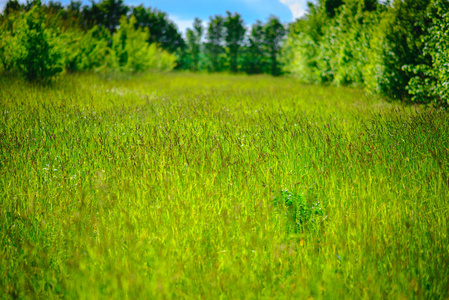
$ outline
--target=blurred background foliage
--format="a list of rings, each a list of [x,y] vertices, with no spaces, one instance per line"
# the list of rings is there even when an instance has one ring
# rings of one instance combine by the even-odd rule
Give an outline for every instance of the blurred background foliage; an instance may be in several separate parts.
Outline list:
[[[317,5],[310,4],[308,14],[290,25],[289,35],[284,48],[284,54],[291,63],[284,66],[287,70],[305,82],[338,84],[364,87],[370,92],[382,94],[390,98],[447,107],[449,100],[447,90],[449,83],[448,73],[449,69],[448,49],[449,23],[449,2],[444,0],[403,0],[387,1],[381,4],[374,0],[320,0]]]
[[[443,107],[449,105],[449,2],[445,0],[399,0],[379,2],[375,0],[320,0],[315,4],[310,3],[306,15],[290,24],[282,24],[278,17],[272,16],[264,22],[259,21],[248,27],[238,13],[226,12],[225,16],[211,16],[207,23],[197,18],[183,35],[165,13],[150,7],[126,5],[122,0],[103,0],[83,6],[81,2],[73,1],[67,6],[51,1],[46,4],[34,0],[22,5],[16,0],[9,0],[0,18],[0,71],[8,73],[19,73],[31,81],[49,82],[60,72],[96,71],[108,74],[133,74],[149,70],[164,71],[173,69],[210,72],[226,72],[256,74],[265,73],[275,75],[289,74],[304,82],[364,87],[370,93],[381,94],[388,98]]]

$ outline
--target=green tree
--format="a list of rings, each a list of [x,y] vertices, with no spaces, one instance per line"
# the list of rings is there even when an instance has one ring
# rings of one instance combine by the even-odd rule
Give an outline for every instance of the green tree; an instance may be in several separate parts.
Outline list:
[[[344,0],[321,0],[321,7],[323,7],[326,13],[329,18],[333,18],[337,14],[337,10],[344,4]]]
[[[118,73],[128,73],[132,74],[142,72],[150,69],[157,70],[171,70],[175,65],[176,57],[173,55],[159,49],[156,44],[149,45],[146,41],[148,34],[148,29],[136,28],[136,20],[133,15],[129,20],[125,16],[121,16],[119,29],[113,35],[110,53],[106,58],[107,63],[105,67],[107,71],[112,71]]]
[[[425,63],[417,65],[410,65],[403,68],[415,74],[410,80],[407,86],[407,90],[411,95],[413,101],[421,103],[432,103],[438,106],[449,106],[449,9],[449,2],[444,0],[433,0],[427,11],[428,15],[431,19],[431,25],[425,28],[425,36],[423,39],[423,55],[432,58]]]
[[[149,43],[155,43],[163,49],[172,53],[181,50],[185,47],[185,43],[175,24],[169,20],[167,14],[156,9],[146,8],[142,5],[133,8],[131,13],[136,19],[136,27],[147,28],[149,33],[147,39]]]
[[[280,21],[278,17],[271,16],[268,20],[264,27],[264,44],[266,48],[270,58],[271,68],[271,74],[275,76],[279,75],[280,69],[278,63],[278,57],[280,53],[281,45],[286,33],[286,30],[283,25]]]
[[[201,51],[201,47],[203,32],[204,29],[202,25],[202,21],[200,19],[196,18],[195,19],[193,25],[193,29],[188,28],[186,32],[187,42],[187,43],[191,58],[191,66],[192,70],[197,71],[199,68],[199,60]]]
[[[18,0],[9,0],[6,4],[4,9],[3,11],[3,15],[5,16],[24,10],[24,6],[21,4],[20,4]]]
[[[222,69],[221,56],[224,52],[223,42],[224,38],[224,20],[222,16],[218,15],[214,17],[210,17],[210,20],[206,34],[206,53],[211,63],[211,71],[219,71]]]
[[[431,0],[395,0],[391,8],[390,7],[382,28],[385,39],[385,45],[381,51],[382,61],[382,73],[379,79],[379,88],[382,93],[394,99],[407,99],[409,94],[406,88],[408,83],[414,75],[410,69],[405,66],[413,66],[423,64],[430,64],[429,57],[423,56],[423,41],[425,34],[424,28],[429,27],[431,21],[426,12]]]
[[[111,33],[115,32],[119,24],[121,17],[125,15],[130,11],[129,7],[124,4],[123,0],[102,0],[97,4],[92,1],[91,7],[84,7],[83,12],[83,16],[87,23],[90,28],[96,25],[103,26],[108,29]]]
[[[60,17],[60,21],[61,25],[60,26],[66,29],[79,29],[86,30],[87,28],[85,25],[85,20],[83,19],[81,5],[82,7],[82,1],[75,1],[71,0],[65,9],[60,10],[57,17]]]
[[[9,52],[9,57],[15,62],[11,64],[29,81],[35,81],[45,83],[53,79],[58,73],[62,72],[62,54],[56,45],[53,38],[54,33],[49,29],[47,29],[44,23],[44,17],[42,13],[42,9],[39,2],[35,2],[30,11],[26,13],[23,17],[19,17],[12,30],[18,34],[13,34],[9,40],[13,48],[13,53]]]
[[[367,86],[372,91],[378,90],[378,82],[381,71],[380,52],[384,45],[384,36],[380,24],[382,19],[385,15],[385,9],[374,0],[346,0],[338,8],[334,17],[330,18],[322,6],[311,5],[305,18],[296,22],[291,28],[286,48],[290,50],[288,59],[290,63],[287,67],[300,78],[308,82],[331,83],[339,85],[346,85]]]
[[[364,73],[365,67],[369,64],[367,52],[371,47],[370,42],[372,39],[370,27],[377,22],[375,14],[369,13],[373,6],[365,6],[368,1],[350,0],[346,0],[343,6],[340,7],[339,12],[334,19],[330,20],[330,25],[326,30],[320,49],[319,63],[320,69],[325,71],[324,73],[329,74],[328,79],[337,85],[344,85],[363,86],[365,82]]]
[[[64,51],[65,68],[69,72],[92,70],[100,68],[104,65],[106,56],[107,56],[109,50],[108,43],[111,39],[111,35],[106,28],[96,26],[84,33],[77,30],[69,30],[60,35],[60,42],[65,44]]]
[[[329,18],[334,18],[338,13],[342,6],[351,2],[351,0],[322,0],[318,2],[321,8],[322,7]],[[372,11],[377,9],[378,4],[378,0],[356,0],[357,4],[364,7],[364,10],[368,11]]]
[[[82,4],[82,2],[81,1],[77,1],[71,0],[67,7],[67,10],[72,12],[75,13],[81,13],[82,9],[81,10]]]
[[[223,23],[225,30],[225,41],[228,52],[229,59],[231,71],[235,73],[238,71],[238,59],[239,51],[243,45],[246,31],[241,15],[237,13],[232,14],[228,11]]]
[[[265,39],[264,34],[264,27],[262,22],[258,20],[255,24],[252,25],[250,33],[248,40],[248,45],[245,52],[244,67],[245,72],[252,74],[256,74],[261,73],[264,71],[266,63],[265,54],[263,44]]]

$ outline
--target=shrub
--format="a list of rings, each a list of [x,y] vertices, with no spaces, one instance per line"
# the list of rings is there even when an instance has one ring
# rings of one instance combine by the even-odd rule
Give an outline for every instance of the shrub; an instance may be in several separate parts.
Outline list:
[[[346,1],[337,11],[333,18],[329,18],[329,13],[322,8],[312,6],[308,16],[291,27],[291,32],[286,48],[289,56],[287,60],[291,62],[288,70],[304,82],[331,83],[338,85],[348,85],[363,86],[367,80],[372,81],[376,67],[369,66],[369,51],[379,41],[375,38],[372,45],[373,30],[379,22],[381,13],[363,2],[357,1]]]
[[[48,82],[65,69],[69,72],[95,70],[111,73],[127,73],[132,74],[149,70],[166,71],[174,69],[176,56],[160,49],[156,44],[148,45],[148,29],[136,29],[136,21],[133,15],[129,21],[124,15],[120,21],[120,27],[112,36],[106,28],[96,26],[86,32],[76,28],[65,30],[61,28],[54,29],[46,27],[42,9],[36,2],[28,13],[17,12],[4,17],[0,26],[0,62],[3,67],[4,71],[20,73],[29,81]]]
[[[324,83],[332,80],[332,76],[329,72],[328,59],[322,56],[320,47],[324,32],[329,25],[329,20],[326,13],[322,11],[322,7],[309,4],[309,14],[305,18],[297,20],[296,23],[291,24],[289,30],[289,35],[287,39],[286,44],[283,50],[284,71],[291,73],[301,81],[309,83]]]
[[[411,72],[415,75],[409,82],[407,86],[407,90],[412,96],[413,101],[421,103],[432,103],[436,105],[441,105],[448,106],[449,104],[449,9],[449,5],[446,1],[436,0],[430,4],[428,11],[428,16],[432,21],[431,26],[427,29],[427,33],[423,39],[424,44],[423,51],[424,55],[431,57],[431,62],[428,64],[410,65],[403,68]]]
[[[286,69],[305,82],[331,83],[339,85],[353,85],[365,87],[368,91],[384,94],[390,98],[402,100],[412,100],[418,103],[433,103],[437,105],[448,105],[449,97],[449,16],[449,2],[444,0],[397,0],[381,5],[374,1],[366,1],[346,0],[329,12],[328,7],[323,5],[326,1],[320,1],[321,6],[310,5],[309,14],[291,26],[291,31],[286,49],[286,61],[290,62]]]
[[[86,33],[75,31],[70,31],[63,34],[60,41],[67,45],[64,55],[65,59],[64,65],[69,72],[77,71],[84,71],[93,70],[99,68],[105,64],[105,58],[108,53],[108,42],[111,37],[109,31],[103,27],[95,26]]]
[[[120,20],[120,28],[116,31],[112,37],[112,44],[109,50],[109,54],[106,58],[105,70],[109,72],[128,73],[132,74],[145,71],[150,69],[164,71],[173,69],[175,65],[176,57],[158,48],[156,44],[149,45],[146,41],[149,33],[147,29],[136,29],[136,20],[133,15],[129,20],[124,15]]]
[[[54,32],[46,27],[44,23],[44,19],[40,10],[40,6],[36,3],[30,11],[19,17],[13,26],[13,30],[7,36],[6,46],[4,48],[4,52],[8,56],[6,65],[11,69],[15,69],[19,72],[29,81],[47,82],[54,78],[58,73],[62,72],[62,54],[55,42]]]
[[[286,190],[282,190],[279,194],[274,200],[274,204],[279,208],[285,211],[285,214],[287,218],[287,230],[289,231],[298,232],[302,228],[306,226],[312,225],[316,223],[316,218],[324,215],[320,202],[318,201],[311,202],[306,200],[306,197],[301,194],[296,193]]]
[[[431,0],[396,0],[389,9],[388,22],[384,28],[385,32],[385,47],[381,50],[383,71],[379,84],[381,92],[391,98],[403,100],[409,98],[409,94],[406,88],[409,82],[414,75],[408,66],[415,66],[423,64],[428,64],[428,58],[423,53],[423,41],[426,33],[426,29],[430,24],[426,11]]]
[[[11,33],[9,26],[12,21],[10,18],[9,20],[5,21],[0,24],[0,62],[4,70],[4,71],[11,72],[15,70],[15,64],[17,60],[17,51],[14,50],[18,48],[17,41]]]

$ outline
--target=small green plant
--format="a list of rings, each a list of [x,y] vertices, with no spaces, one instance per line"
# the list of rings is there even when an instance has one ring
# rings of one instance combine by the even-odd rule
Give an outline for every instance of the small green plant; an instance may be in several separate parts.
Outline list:
[[[315,218],[318,216],[323,216],[323,212],[320,201],[307,201],[305,196],[301,194],[289,191],[286,189],[280,192],[278,197],[274,198],[274,204],[279,206],[284,207],[287,218],[288,216],[287,229],[289,230],[293,229],[295,233],[299,231],[301,227],[311,224],[315,224]]]

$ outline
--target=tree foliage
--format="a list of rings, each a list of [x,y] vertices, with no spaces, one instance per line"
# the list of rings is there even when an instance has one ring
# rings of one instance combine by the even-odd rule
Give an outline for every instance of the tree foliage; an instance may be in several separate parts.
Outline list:
[[[209,59],[211,64],[209,69],[212,71],[221,71],[223,67],[224,42],[223,40],[225,35],[224,26],[224,17],[217,15],[215,16],[210,18],[210,19],[206,34],[206,45],[205,43],[206,54]]]
[[[238,72],[238,60],[239,50],[243,47],[246,30],[243,20],[240,15],[236,13],[232,14],[228,11],[225,19],[223,24],[225,29],[225,41],[229,58],[230,68],[233,73]]]
[[[184,48],[185,47],[185,43],[175,24],[169,20],[167,14],[156,9],[152,8],[146,8],[142,5],[133,8],[131,14],[136,18],[136,27],[144,28],[148,30],[147,42],[151,43],[155,43],[161,47],[161,48],[173,53]]]
[[[249,74],[267,73],[279,76],[282,72],[282,65],[280,61],[281,49],[284,44],[287,31],[285,27],[278,18],[273,16],[269,18],[265,24],[259,21],[252,25],[249,31],[245,26],[242,17],[236,13],[227,12],[226,17],[216,16],[210,18],[205,37],[205,42],[197,44],[201,39],[197,39],[198,31],[194,29],[187,29],[186,35],[187,39],[188,50],[183,52],[180,58],[181,64],[181,68],[193,70],[206,70],[214,72],[223,71],[229,71],[234,72],[243,71]],[[195,63],[194,57],[198,59],[198,63]],[[193,27],[196,28],[195,22]]]
[[[145,61],[131,67],[130,62],[124,58],[128,55],[136,55],[142,58],[139,51],[130,49],[128,45],[134,44],[142,49],[155,49],[154,54],[160,58],[170,53],[176,56],[176,68],[197,71],[205,70],[215,72],[227,71],[236,72],[242,71],[253,74],[268,73],[275,75],[282,73],[282,64],[279,58],[286,31],[284,25],[276,18],[272,17],[265,23],[258,21],[250,30],[246,26],[240,14],[227,12],[225,17],[218,15],[211,18],[204,28],[200,19],[195,19],[192,29],[187,30],[184,39],[177,27],[168,17],[166,13],[154,8],[141,5],[134,7],[126,5],[123,0],[100,0],[84,6],[82,1],[72,0],[65,7],[59,2],[50,1],[44,5],[39,4],[39,12],[42,17],[41,21],[51,42],[58,50],[61,57],[58,61],[59,67],[68,72],[115,69],[115,72],[138,72],[141,66],[152,65]],[[0,42],[0,66],[5,71],[16,72],[18,67],[17,60],[12,60],[13,50],[12,42],[15,19],[31,10],[38,0],[32,0],[23,5],[17,0],[9,0],[0,18],[0,34],[2,38]],[[133,24],[136,34],[124,33],[120,24],[125,18]],[[125,43],[121,46],[116,40],[117,32]],[[155,46],[147,47],[139,41],[144,34],[146,44]],[[167,66],[174,66],[171,56],[167,61]],[[124,38],[132,35],[132,39]],[[131,40],[137,38],[136,42]]]
[[[243,67],[245,71],[250,74],[256,74],[264,72],[266,69],[267,64],[267,60],[265,56],[265,50],[263,44],[265,39],[264,34],[265,34],[264,29],[263,23],[261,21],[257,21],[252,27],[248,39],[248,45],[244,54],[244,65]]]
[[[444,0],[398,0],[381,4],[373,0],[358,1],[354,0],[321,1],[316,5],[310,5],[308,15],[291,25],[285,55],[290,62],[285,68],[299,78],[307,82],[330,83],[340,85],[350,85],[363,86],[369,91],[383,94],[394,99],[411,100],[422,103],[429,103],[433,101],[444,102],[441,92],[435,91],[443,91],[447,79],[444,66],[449,62],[444,49],[448,39],[445,33],[447,21],[448,2]]]
[[[185,63],[189,65],[187,66],[194,71],[198,71],[199,67],[201,51],[202,40],[204,28],[200,19],[195,18],[193,25],[193,29],[188,28],[186,32],[187,42],[187,48],[186,52],[184,56],[189,58]]]
[[[119,28],[112,37],[112,43],[109,55],[107,56],[105,68],[113,72],[134,74],[151,69],[164,71],[173,69],[175,62],[175,57],[163,51],[159,50],[156,44],[148,44],[146,41],[148,34],[147,29],[135,28],[136,22],[136,18],[133,16],[128,20],[125,15],[120,19]]]
[[[430,25],[423,28],[425,30],[423,34],[423,55],[430,59],[422,61],[420,64],[404,66],[404,69],[413,74],[407,85],[407,90],[412,96],[412,100],[423,103],[431,103],[435,105],[449,105],[449,10],[449,2],[439,1],[433,0],[428,7],[427,12],[427,18],[430,19]]]
[[[271,16],[268,20],[264,27],[264,45],[269,55],[271,66],[271,75],[279,75],[280,71],[278,64],[278,55],[280,52],[283,39],[286,31],[284,27],[280,21],[278,17]]]
[[[84,29],[85,24],[80,2],[71,2],[66,10],[59,3],[49,2],[46,6],[37,1],[23,5],[17,2],[9,1],[5,12],[0,18],[0,67],[6,72],[21,74],[29,81],[48,82],[62,72],[88,71],[92,70],[109,73],[127,73],[132,74],[149,70],[165,71],[173,69],[176,64],[176,56],[160,48],[157,43],[148,42],[149,32],[148,28],[138,26],[135,16],[127,17],[124,13],[116,25],[116,13],[129,11],[126,9],[114,9],[110,12],[102,14],[101,22],[89,29]],[[100,2],[97,8],[89,9],[93,11],[116,5],[121,6],[120,1]]]
[[[62,72],[62,52],[60,48],[61,45],[57,45],[55,37],[55,32],[46,27],[39,3],[37,2],[29,11],[23,14],[18,14],[12,15],[8,22],[3,23],[0,33],[0,51],[1,61],[4,67],[7,71],[21,73],[28,81],[36,81],[45,83],[51,81],[58,73]]]
[[[123,0],[103,0],[98,3],[92,2],[92,5],[89,7],[84,7],[83,12],[85,18],[90,26],[103,26],[108,29],[111,33],[115,32],[122,16],[127,14],[130,10],[130,8],[124,4]]]

